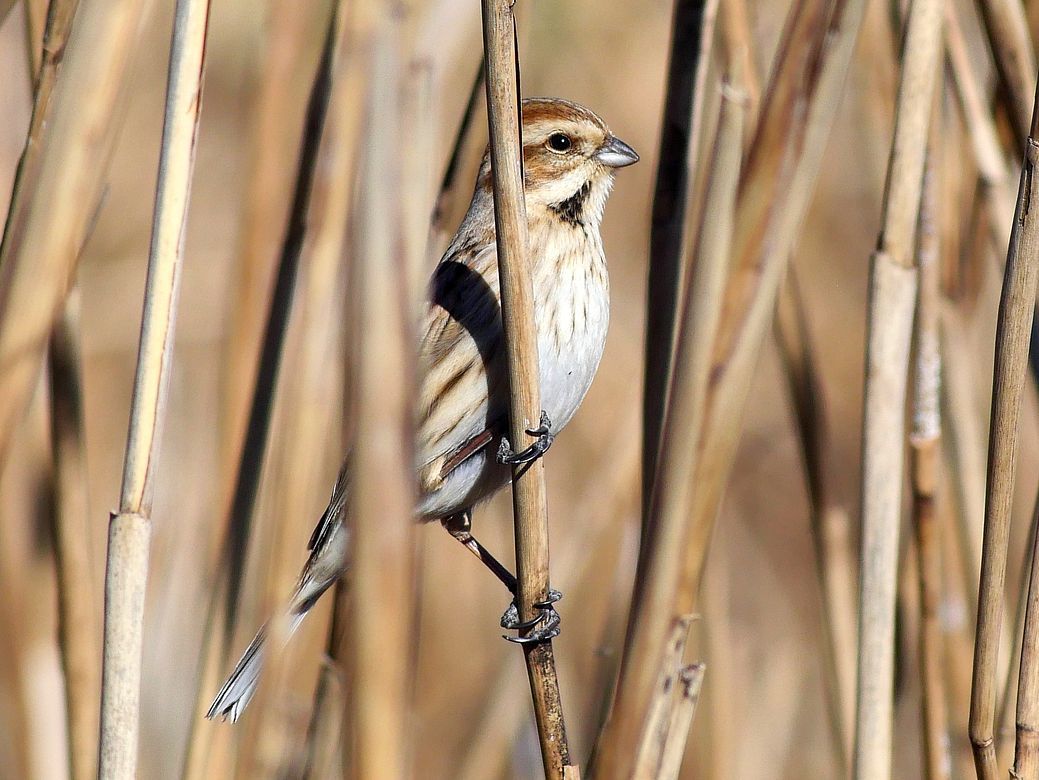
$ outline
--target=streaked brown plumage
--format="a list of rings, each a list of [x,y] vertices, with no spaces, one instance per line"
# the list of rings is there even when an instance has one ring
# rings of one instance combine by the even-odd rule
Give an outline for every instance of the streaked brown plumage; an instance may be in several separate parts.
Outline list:
[[[616,168],[638,161],[634,150],[612,135],[599,117],[580,105],[557,99],[530,99],[522,104],[523,150],[529,255],[532,264],[542,401],[556,434],[569,422],[591,384],[604,348],[609,312],[609,285],[599,227]],[[494,458],[507,426],[508,392],[501,332],[498,276],[489,157],[485,155],[468,212],[432,277],[429,303],[420,332],[420,354],[423,370],[419,389],[416,443],[419,500],[415,513],[421,520],[441,520],[464,512],[509,482],[510,471]],[[344,518],[349,480],[348,461],[341,470],[328,506],[311,539],[309,557],[287,609],[290,630],[295,628],[319,596],[340,576],[346,564],[348,531]],[[236,720],[256,689],[265,632],[261,630],[212,704],[207,717],[226,716]]]

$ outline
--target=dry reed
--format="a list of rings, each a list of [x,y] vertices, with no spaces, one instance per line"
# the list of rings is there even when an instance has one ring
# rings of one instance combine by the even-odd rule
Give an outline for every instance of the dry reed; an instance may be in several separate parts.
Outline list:
[[[413,512],[415,504],[413,422],[415,375],[414,337],[418,306],[409,275],[409,262],[397,262],[398,252],[417,251],[406,243],[401,226],[407,224],[401,197],[405,171],[397,151],[404,123],[402,86],[406,71],[402,55],[404,18],[374,3],[362,3],[352,10],[353,43],[369,56],[365,141],[366,156],[359,185],[358,207],[360,216],[350,278],[353,400],[356,410],[355,438],[351,454],[351,619],[346,626],[353,687],[346,703],[348,720],[355,728],[354,776],[365,778],[397,778],[410,776],[410,703],[414,629]],[[352,107],[343,104],[344,119]]]
[[[736,269],[726,296],[725,310],[731,317],[723,322],[716,345],[712,373],[710,425],[700,443],[701,460],[697,468],[694,522],[698,530],[687,552],[684,604],[692,603],[704,564],[706,547],[739,436],[739,426],[756,358],[768,325],[785,264],[809,202],[825,144],[837,108],[865,7],[863,3],[849,2],[834,8],[832,17],[808,3],[795,6],[783,37],[742,181],[735,242]],[[768,191],[785,181],[783,196],[770,197]],[[798,74],[807,81],[798,89]]]
[[[685,652],[693,616],[682,617],[675,621],[665,647],[665,653],[658,678],[655,684],[645,729],[637,750],[634,777],[661,778],[665,753],[669,745],[677,743],[679,756],[684,752],[684,734],[672,736],[672,722],[679,708],[679,679],[683,669],[682,662]]]
[[[848,509],[838,502],[837,474],[832,453],[832,435],[827,418],[827,398],[814,348],[808,329],[808,315],[795,266],[791,266],[776,311],[776,336],[790,389],[811,510],[811,525],[817,575],[821,591],[824,638],[824,659],[830,715],[841,765],[847,766],[852,750],[855,692],[856,600],[857,562],[854,558]]]
[[[997,657],[1003,618],[1011,507],[1017,457],[1018,419],[1027,366],[1030,334],[1035,307],[1039,231],[1029,207],[1036,194],[1033,174],[1039,130],[1034,109],[1032,123],[1021,171],[1021,176],[996,331],[988,462],[988,479],[985,496],[985,534],[978,602],[978,619],[973,686],[970,698],[970,741],[973,745],[979,778],[993,778],[997,773],[993,735],[995,713],[995,681]]]
[[[140,709],[140,682],[144,603],[151,524],[150,518],[155,465],[161,441],[172,352],[178,288],[198,129],[209,0],[179,0],[175,11],[162,142],[138,358],[118,513],[113,513],[109,527],[103,647],[99,776],[103,778],[129,778],[136,774]]]
[[[24,7],[26,42],[26,47],[29,57],[29,71],[35,80],[40,71],[43,58],[44,31],[47,23],[49,0],[25,0]]]
[[[98,719],[100,630],[93,584],[94,560],[90,543],[91,534],[86,486],[86,472],[81,383],[81,361],[79,323],[79,295],[74,289],[68,297],[63,317],[51,339],[49,354],[52,447],[54,463],[54,484],[53,529],[58,592],[59,621],[58,625],[66,692],[66,711],[68,726],[69,771],[72,780],[83,780],[96,774]]]
[[[695,601],[711,529],[738,437],[740,420],[756,357],[768,323],[790,248],[804,215],[843,86],[865,5],[854,0],[841,5],[832,19],[819,9],[796,5],[782,44],[750,156],[742,176],[734,242],[735,269],[726,296],[712,363],[708,422],[699,444],[689,544],[676,607],[678,614],[689,611]],[[622,712],[626,727],[607,724],[606,738],[611,728],[633,740],[640,732],[649,683],[644,672],[640,683],[631,685],[639,697],[627,705],[615,705],[614,720]],[[614,776],[626,776],[624,750],[615,745],[603,763]],[[774,198],[769,194],[783,182],[786,197]],[[623,670],[616,701],[625,699]],[[803,87],[796,74],[809,74]],[[646,569],[640,564],[638,576],[640,583]],[[655,659],[640,662],[653,668]],[[805,57],[802,44],[813,53]],[[637,596],[632,610],[639,610]]]
[[[1034,550],[1039,537],[1035,533],[1039,516],[1038,502],[1033,520],[1032,547],[1030,558],[1023,572],[1023,579],[1027,579],[1028,588],[1022,600],[1024,609],[1023,628],[1020,645],[1020,667],[1017,690],[1016,735],[1014,758],[1011,774],[1011,778],[1031,778],[1039,775],[1039,570],[1039,559]],[[1005,693],[1004,708],[1008,705],[1011,692],[1009,686]]]
[[[221,468],[229,489],[233,489],[248,418],[271,293],[294,188],[294,166],[303,134],[302,123],[286,122],[284,117],[294,109],[304,111],[307,95],[298,96],[296,71],[316,66],[320,55],[311,62],[302,54],[308,50],[308,28],[317,16],[322,28],[327,27],[327,11],[303,13],[295,0],[276,0],[269,5],[266,36],[256,55],[258,61],[257,92],[250,107],[250,136],[248,140],[248,167],[238,236],[235,247],[234,298],[230,308],[225,363],[222,373],[223,394],[221,411],[222,437]]]
[[[940,281],[939,194],[942,190],[937,135],[941,113],[936,107],[932,121],[923,182],[917,239],[918,297],[913,337],[914,348],[911,402],[913,424],[910,434],[910,466],[920,608],[919,629],[919,655],[922,686],[922,727],[926,775],[929,780],[948,778],[951,763],[948,751],[949,736],[946,712],[945,670],[939,612],[942,585],[939,517],[936,507],[940,457],[940,388],[941,360],[939,330]]]
[[[4,461],[12,431],[23,414],[41,367],[49,333],[59,313],[100,197],[102,179],[122,114],[120,97],[126,89],[127,67],[134,46],[144,4],[143,0],[93,3],[78,15],[74,36],[69,34],[76,3],[55,4],[47,35],[52,56],[41,70],[29,131],[14,185],[0,249],[0,462]],[[58,68],[64,58],[60,80]]]
[[[947,57],[951,79],[968,129],[982,193],[990,211],[989,225],[994,235],[994,242],[1000,253],[1007,242],[1014,205],[1004,152],[1000,143],[994,119],[987,108],[978,69],[972,66],[960,19],[960,14],[953,3],[946,6],[944,25]]]
[[[0,26],[5,21],[9,13],[17,2],[17,0],[0,0]]]
[[[853,777],[866,779],[890,777],[892,752],[895,606],[905,438],[906,434],[904,415],[917,282],[914,255],[926,148],[941,54],[942,3],[916,0],[909,5],[894,132],[886,180],[882,228],[871,260],[863,432],[861,577],[856,723]]]
[[[785,266],[812,194],[825,146],[841,97],[866,5],[858,0],[850,0],[834,8],[834,15],[828,19],[809,8],[795,7],[793,21],[788,24],[760,116],[759,125],[741,178],[734,246],[734,268],[723,309],[725,313],[714,348],[709,423],[699,447],[701,458],[697,466],[694,522],[699,530],[687,552],[684,600],[692,602],[703,569],[707,544],[739,437],[742,414],[759,350],[770,323]],[[808,48],[812,53],[806,56],[800,47]]]
[[[271,449],[267,470],[272,487],[272,527],[257,530],[266,540],[260,552],[266,560],[265,597],[260,605],[265,617],[280,608],[298,576],[305,539],[326,498],[328,486],[341,462],[343,446],[335,426],[328,425],[329,410],[343,409],[342,371],[329,370],[343,354],[343,316],[344,248],[351,198],[354,193],[363,114],[349,108],[365,98],[358,74],[351,75],[352,60],[365,53],[347,52],[346,25],[349,15],[334,3],[329,32],[335,41],[327,120],[323,130],[307,216],[307,235],[300,254],[297,288],[285,346],[285,364],[276,393],[273,437],[285,444]],[[325,632],[317,630],[305,633],[316,641],[307,643],[301,635],[288,649],[282,638],[273,635],[262,688],[238,746],[238,771],[247,778],[272,767],[290,774],[296,773],[290,711],[282,702],[313,682],[310,672],[300,675],[298,658],[315,656],[319,648],[314,644]],[[308,622],[320,624],[325,611],[317,609]],[[338,721],[339,712],[326,717]]]
[[[1003,99],[1016,138],[1024,139],[1030,126],[1031,110],[1031,100],[1036,84],[1036,57],[1029,30],[1024,8],[1020,0],[981,0],[978,4],[991,51],[994,57],[998,76],[1003,89]]]
[[[205,626],[204,642],[192,732],[189,738],[185,773],[188,778],[203,778],[208,770],[213,729],[202,728],[203,717],[212,693],[225,670],[228,648],[234,633],[260,478],[266,453],[274,401],[294,297],[320,143],[329,103],[336,41],[336,16],[330,14],[320,62],[315,73],[307,105],[291,204],[283,237],[256,370],[245,433],[231,492],[229,516],[221,543],[215,547],[213,559],[210,563],[211,591]]]
[[[702,218],[695,233],[690,230],[680,257],[691,269],[683,298],[658,463],[640,558],[616,698],[596,760],[596,776],[624,776],[628,762],[637,762],[630,771],[637,777],[651,777],[662,760],[661,752],[668,739],[665,731],[655,751],[646,754],[654,720],[670,726],[669,712],[652,688],[675,671],[667,668],[665,644],[668,636],[681,636],[682,617],[674,612],[683,577],[682,560],[674,551],[684,549],[690,528],[686,520],[692,499],[690,476],[696,467],[696,446],[704,421],[704,400],[708,389],[711,349],[721,314],[721,293],[726,283],[743,134],[741,96],[731,93],[723,97],[716,143],[710,161],[710,169]],[[634,747],[633,755],[628,759],[621,756]]]
[[[526,447],[531,438],[527,431],[537,428],[541,411],[531,269],[527,259],[526,219],[523,192],[522,143],[519,113],[519,76],[515,21],[509,0],[483,0],[482,7],[489,131],[503,330],[510,390],[510,441],[517,452]],[[513,503],[515,534],[517,590],[515,599],[521,621],[531,621],[537,614],[534,604],[547,601],[549,594],[549,547],[547,505],[543,458],[513,467]],[[544,767],[547,780],[573,776],[552,645],[549,641],[523,645]]]
[[[761,102],[761,87],[760,78],[753,56],[755,46],[748,18],[748,12],[745,0],[725,0],[720,5],[721,29],[723,33],[726,52],[726,61],[735,63],[735,69],[740,75],[739,88],[744,92],[746,104],[745,132],[751,131],[756,127],[758,118],[757,112]]]
[[[1000,635],[1003,620],[1007,551],[1010,529],[1010,516],[1018,447],[1018,423],[1022,393],[1026,379],[1028,346],[1033,315],[1039,266],[1039,223],[1029,209],[1038,185],[1033,175],[1039,130],[1034,109],[1021,175],[1017,206],[1007,259],[996,334],[983,544],[970,715],[970,736],[979,778],[987,780],[998,775],[994,739],[997,667]]]
[[[979,85],[982,79],[977,66],[972,67],[957,12],[950,4],[946,10],[946,45],[950,70],[969,134],[978,172],[977,188],[982,197],[985,228],[993,256],[1002,256],[1008,243],[1013,220],[1014,204],[1008,167],[993,116],[988,110]],[[962,543],[968,545],[963,556],[969,591],[973,591],[979,580],[982,542],[981,524],[976,520],[984,515],[984,467],[980,462],[983,445],[982,420],[975,413],[971,398],[973,394],[961,349],[955,348],[947,352],[954,368],[946,374],[950,385],[946,404],[957,409],[951,416],[950,428],[955,434],[950,439],[950,456],[957,467],[955,484],[960,495],[958,518]],[[942,336],[947,341],[962,340],[966,333],[963,322],[955,321],[958,315],[950,309],[944,316],[943,333],[955,334]],[[1005,666],[1008,689],[1011,677],[1016,675],[1012,662]],[[1002,643],[1010,643],[1011,627],[1003,625]],[[972,296],[962,296],[961,309],[974,303]],[[1009,698],[1005,698],[1002,707],[1005,717],[1010,717]],[[1000,738],[1004,751],[1010,739]],[[979,257],[976,266],[988,258]],[[971,596],[976,611],[975,592]]]
[[[701,662],[683,666],[679,671],[677,679],[677,687],[668,730],[668,739],[664,745],[662,760],[656,777],[660,780],[678,780],[686,750],[686,743],[696,710],[705,673],[706,667]]]
[[[651,225],[650,254],[654,259],[649,268],[647,286],[643,414],[643,512],[648,515],[672,366],[677,311],[683,286],[682,247],[685,222],[694,194],[693,168],[690,164],[699,152],[703,134],[704,95],[708,68],[714,41],[714,25],[719,3],[710,0],[677,0],[673,11],[669,61]]]

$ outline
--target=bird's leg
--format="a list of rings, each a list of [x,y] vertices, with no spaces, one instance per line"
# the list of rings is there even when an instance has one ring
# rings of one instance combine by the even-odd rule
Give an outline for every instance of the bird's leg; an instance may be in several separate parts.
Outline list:
[[[515,599],[517,592],[517,578],[487,550],[471,533],[471,510],[466,510],[441,520],[441,524],[451,535],[478,558],[509,590],[513,595],[514,599],[501,618],[500,625],[505,629],[524,631],[529,629],[529,633],[521,637],[502,637],[509,641],[522,644],[527,644],[549,640],[560,634],[560,618],[553,605],[562,598],[562,593],[550,588],[547,600],[533,604],[538,613],[536,617],[528,621],[520,621]]]
[[[547,413],[542,410],[538,427],[526,431],[529,435],[538,437],[534,443],[518,453],[513,452],[511,445],[507,437],[503,436],[497,455],[497,459],[500,463],[508,465],[517,465],[531,462],[543,456],[551,446],[554,440],[554,436],[551,432],[551,421]]]
[[[467,509],[462,512],[450,516],[441,520],[443,527],[458,541],[478,558],[508,589],[515,596],[517,588],[517,578],[487,550],[471,533],[471,510]]]

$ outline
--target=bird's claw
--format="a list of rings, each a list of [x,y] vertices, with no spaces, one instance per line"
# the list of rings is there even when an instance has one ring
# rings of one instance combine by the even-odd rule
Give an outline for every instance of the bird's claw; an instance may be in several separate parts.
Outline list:
[[[550,640],[560,634],[561,619],[553,605],[562,598],[562,593],[550,588],[546,600],[532,604],[539,613],[529,621],[520,621],[518,609],[514,600],[502,616],[500,624],[502,628],[528,632],[524,636],[514,637],[502,635],[504,639],[511,642],[524,645],[538,643]]]
[[[537,437],[535,442],[520,452],[513,452],[511,445],[507,437],[503,436],[498,450],[497,457],[498,462],[507,465],[519,465],[531,462],[543,456],[550,448],[554,440],[554,436],[551,432],[551,422],[546,412],[542,410],[538,427],[526,430],[526,434]]]

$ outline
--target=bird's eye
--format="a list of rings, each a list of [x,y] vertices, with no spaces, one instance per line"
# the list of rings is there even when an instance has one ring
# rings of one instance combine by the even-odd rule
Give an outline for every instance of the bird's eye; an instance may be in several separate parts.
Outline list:
[[[572,146],[572,141],[570,137],[563,133],[555,133],[548,137],[547,144],[552,151],[559,153],[564,153],[570,150]]]

